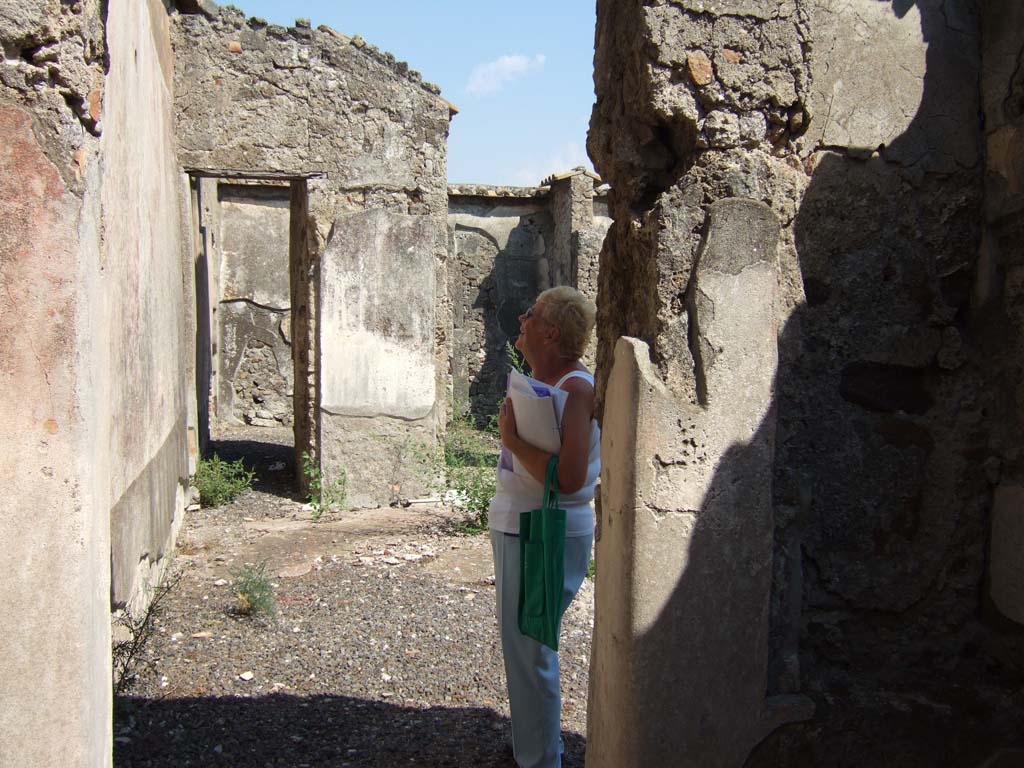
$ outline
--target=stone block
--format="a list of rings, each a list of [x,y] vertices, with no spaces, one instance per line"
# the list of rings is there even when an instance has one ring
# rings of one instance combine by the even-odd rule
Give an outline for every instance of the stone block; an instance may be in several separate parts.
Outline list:
[[[48,0],[20,0],[16,2],[4,3],[0,11],[0,40],[11,43],[23,43],[38,42],[52,34],[48,30],[56,20],[51,13],[54,5]]]
[[[995,490],[992,513],[989,572],[989,592],[993,602],[1000,612],[1017,623],[1024,624],[1024,486],[1002,485]]]
[[[436,297],[434,261],[434,222],[433,218],[375,210],[338,217],[322,258],[320,271],[321,319],[321,466],[328,477],[346,470],[352,503],[379,504],[390,502],[394,485],[407,486],[411,462],[403,453],[413,431],[422,434],[416,441],[432,447],[436,383],[434,338]]]
[[[785,720],[807,717],[808,702],[766,699],[768,615],[773,545],[771,482],[775,430],[773,405],[777,347],[774,318],[775,258],[780,226],[768,207],[752,200],[725,199],[710,207],[707,243],[697,265],[689,314],[697,404],[667,387],[652,364],[646,343],[625,337],[618,340],[606,393],[602,441],[601,532],[596,559],[616,565],[598,570],[596,590],[601,606],[595,624],[588,733],[588,766],[657,766],[738,766],[766,732]]]

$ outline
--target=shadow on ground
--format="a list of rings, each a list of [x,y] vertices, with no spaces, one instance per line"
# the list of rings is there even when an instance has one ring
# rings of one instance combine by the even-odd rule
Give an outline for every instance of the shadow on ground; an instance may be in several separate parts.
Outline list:
[[[246,431],[212,440],[210,444],[210,451],[226,461],[242,459],[245,467],[255,472],[252,489],[299,502],[306,500],[297,490],[293,444],[277,434],[280,430],[271,431],[250,428]]]
[[[356,767],[434,766],[465,767],[515,766],[505,742],[509,731],[507,719],[486,708],[412,708],[342,696],[299,697],[277,694],[256,698],[217,697],[161,699],[122,697],[116,700],[114,762],[118,768],[172,766],[321,766]],[[583,767],[585,742],[578,734],[564,732],[566,768]]]

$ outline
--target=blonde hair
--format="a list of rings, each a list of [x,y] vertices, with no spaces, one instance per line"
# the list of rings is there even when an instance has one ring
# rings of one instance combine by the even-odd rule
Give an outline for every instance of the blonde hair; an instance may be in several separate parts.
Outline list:
[[[595,323],[596,307],[593,301],[574,288],[567,286],[557,286],[546,290],[538,296],[537,303],[543,303],[544,307],[542,317],[546,322],[560,330],[559,347],[565,357],[578,360],[583,354]]]

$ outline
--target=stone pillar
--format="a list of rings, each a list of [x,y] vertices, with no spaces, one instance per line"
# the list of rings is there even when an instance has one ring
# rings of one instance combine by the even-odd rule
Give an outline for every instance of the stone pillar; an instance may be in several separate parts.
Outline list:
[[[230,401],[230,397],[225,397],[220,361],[221,320],[220,303],[221,295],[222,249],[220,240],[221,224],[221,209],[218,191],[218,180],[214,178],[199,178],[198,182],[199,224],[201,236],[203,265],[205,272],[205,280],[202,289],[206,290],[206,303],[208,310],[207,328],[210,336],[204,340],[207,344],[209,369],[208,373],[209,401],[199,406],[207,409],[207,428],[215,421],[221,421],[225,418],[224,403]]]
[[[550,208],[554,222],[554,241],[548,255],[548,279],[542,289],[556,285],[570,285],[584,290],[580,283],[579,242],[579,233],[589,231],[593,225],[593,211],[594,181],[593,176],[580,167],[564,174],[557,175],[551,179]],[[589,295],[593,298],[596,293],[596,283]]]
[[[313,250],[316,237],[309,218],[309,195],[307,182],[294,180],[291,185],[289,262],[293,368],[293,409],[294,463],[299,492],[306,493],[309,489],[310,478],[301,471],[304,452],[316,457],[318,450],[317,416],[318,348],[316,327],[317,283],[315,278]]]
[[[667,386],[651,362],[648,344],[624,337],[618,341],[605,398],[600,536],[597,545],[597,611],[591,677],[587,764],[590,768],[661,765],[713,767],[741,765],[751,748],[784,717],[793,699],[766,701],[768,609],[772,567],[771,465],[774,448],[773,396],[777,354],[774,302],[776,281],[774,259],[780,226],[767,206],[750,200],[728,199],[711,206],[705,247],[699,252],[687,292],[685,320],[689,345],[679,352],[692,360],[692,399]]]
[[[1021,236],[1024,219],[1024,78],[1020,65],[1024,52],[1024,5],[1006,0],[993,0],[986,5],[982,31],[983,51],[982,103],[985,115],[985,213],[975,301],[992,320],[996,332],[989,334],[994,343],[988,358],[996,367],[1009,366],[1009,374],[1001,377],[1006,387],[1002,402],[1013,403],[1013,413],[994,421],[993,453],[986,458],[986,475],[997,484],[993,491],[987,580],[989,597],[1000,616],[1024,625],[1024,567],[1021,553],[1024,542],[1024,462],[1020,449],[1020,433],[1024,419],[1024,383],[1019,374],[1024,348],[1020,340],[1024,331],[1024,240]],[[1003,633],[1001,655],[1012,655],[1018,665],[1024,657],[1024,643],[1017,633]]]
[[[429,477],[416,469],[434,443],[436,390],[434,344],[436,300],[433,217],[374,210],[336,217],[320,266],[320,464],[328,483],[345,471],[348,479],[348,504],[369,506],[386,502],[399,494],[411,496],[421,491]]]

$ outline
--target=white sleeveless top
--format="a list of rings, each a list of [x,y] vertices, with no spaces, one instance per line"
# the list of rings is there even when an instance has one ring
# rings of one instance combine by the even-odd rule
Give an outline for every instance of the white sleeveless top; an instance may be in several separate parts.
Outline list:
[[[530,476],[519,475],[501,467],[499,462],[497,473],[496,492],[490,503],[489,512],[489,525],[491,530],[514,534],[519,534],[519,517],[520,513],[541,507],[544,485]],[[594,532],[594,498],[596,486],[600,473],[600,428],[595,419],[591,419],[587,474],[584,484],[577,492],[571,494],[559,493],[559,507],[566,511],[566,537],[590,535]],[[562,377],[554,386],[559,389],[569,378],[580,378],[594,386],[593,374],[575,369]]]

